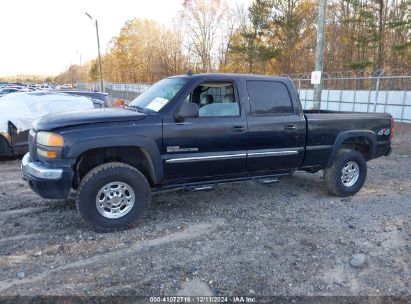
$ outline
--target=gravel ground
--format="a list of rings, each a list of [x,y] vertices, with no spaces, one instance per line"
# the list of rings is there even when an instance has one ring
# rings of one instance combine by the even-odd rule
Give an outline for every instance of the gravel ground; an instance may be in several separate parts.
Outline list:
[[[20,159],[2,160],[0,166],[0,294],[5,296],[22,295],[193,295],[299,296],[305,295],[376,296],[390,295],[411,298],[411,231],[410,227],[411,213],[411,125],[397,125],[393,155],[368,162],[369,172],[365,186],[356,196],[344,199],[331,196],[327,193],[320,174],[297,173],[292,177],[283,178],[278,184],[262,185],[250,181],[221,185],[212,191],[194,192],[180,191],[153,195],[153,203],[137,227],[127,231],[103,234],[94,233],[82,224],[72,201],[46,201],[35,195],[20,178]]]

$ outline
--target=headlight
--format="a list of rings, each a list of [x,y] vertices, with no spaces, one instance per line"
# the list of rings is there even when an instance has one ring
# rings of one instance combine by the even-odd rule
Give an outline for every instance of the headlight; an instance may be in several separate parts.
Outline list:
[[[46,132],[39,132],[37,135],[37,140],[36,138],[37,143],[44,146],[57,147],[63,147],[64,143],[64,141],[61,135],[56,133]]]
[[[36,140],[37,144],[44,146],[40,148],[38,146],[37,151],[37,152],[40,156],[48,158],[56,158],[57,156],[57,152],[55,148],[60,148],[64,146],[64,141],[61,135],[57,133],[47,132],[39,132],[37,135]],[[48,147],[52,148],[51,150],[47,149]]]

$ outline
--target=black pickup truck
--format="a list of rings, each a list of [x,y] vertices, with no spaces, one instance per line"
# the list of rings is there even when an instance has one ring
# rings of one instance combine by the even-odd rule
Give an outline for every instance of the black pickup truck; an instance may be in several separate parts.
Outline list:
[[[208,189],[212,185],[224,182],[251,179],[262,182],[274,181],[297,170],[316,172],[323,169],[325,183],[330,193],[339,196],[350,196],[360,190],[365,181],[367,173],[367,161],[390,153],[394,122],[390,114],[380,114],[302,110],[297,91],[288,78],[253,75],[221,74],[189,74],[164,79],[152,86],[123,109],[94,109],[46,115],[35,121],[29,135],[29,153],[22,159],[22,174],[34,191],[44,198],[55,199],[66,198],[72,188],[77,190],[77,209],[83,220],[98,230],[106,231],[125,228],[135,223],[149,204],[151,191],[174,189]]]

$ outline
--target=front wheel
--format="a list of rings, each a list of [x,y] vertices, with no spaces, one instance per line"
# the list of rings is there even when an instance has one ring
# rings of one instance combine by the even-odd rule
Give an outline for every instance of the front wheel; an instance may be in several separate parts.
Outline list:
[[[342,150],[337,156],[332,165],[324,170],[324,179],[329,192],[337,196],[344,197],[351,196],[358,192],[362,187],[366,179],[367,173],[367,165],[363,154],[355,150]]]
[[[77,209],[82,219],[89,225],[96,230],[105,232],[123,229],[132,226],[143,213],[150,203],[150,188],[146,179],[142,173],[132,166],[122,163],[111,162],[101,165],[88,172],[81,182],[78,190]]]

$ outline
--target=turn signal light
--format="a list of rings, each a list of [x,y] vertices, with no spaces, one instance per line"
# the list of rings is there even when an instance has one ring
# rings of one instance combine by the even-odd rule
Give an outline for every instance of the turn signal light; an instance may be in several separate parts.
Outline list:
[[[41,156],[47,158],[56,158],[57,156],[57,152],[53,151],[48,151],[40,149],[37,149],[37,153]]]

